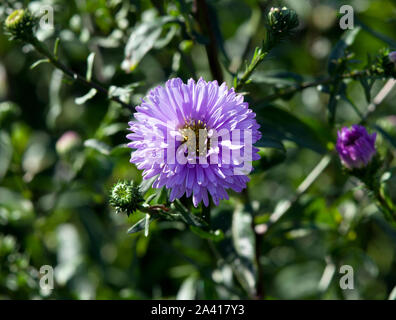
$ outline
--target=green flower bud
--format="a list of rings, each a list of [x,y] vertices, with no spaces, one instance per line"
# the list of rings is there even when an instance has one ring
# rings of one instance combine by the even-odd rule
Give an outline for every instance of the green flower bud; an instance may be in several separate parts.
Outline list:
[[[124,181],[123,182],[119,182],[114,185],[111,192],[109,201],[111,205],[116,209],[116,213],[123,212],[127,214],[128,216],[140,208],[140,203],[144,201],[144,199],[140,191],[138,186],[135,185],[133,181],[130,182]]]
[[[292,29],[296,28],[299,24],[298,16],[294,10],[285,7],[281,8],[272,8],[268,14],[268,20],[269,32],[274,36],[279,36],[283,37],[287,35]]]
[[[7,18],[5,22],[5,27],[9,34],[11,39],[15,39],[24,41],[29,42],[34,38],[34,29],[37,23],[37,19],[27,10],[19,9],[12,12]]]

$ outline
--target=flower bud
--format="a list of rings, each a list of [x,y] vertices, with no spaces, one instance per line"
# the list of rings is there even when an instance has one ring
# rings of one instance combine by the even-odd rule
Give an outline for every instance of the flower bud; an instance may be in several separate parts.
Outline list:
[[[396,51],[392,51],[394,52],[390,52],[388,56],[390,61],[396,65]]]
[[[76,132],[72,131],[67,131],[60,137],[56,143],[56,150],[60,155],[64,155],[69,153],[76,148],[81,145],[81,139],[79,135]]]
[[[127,214],[128,216],[132,213],[139,209],[140,203],[144,201],[144,199],[140,191],[138,186],[136,186],[132,180],[132,182],[122,181],[124,182],[119,182],[114,185],[111,192],[109,201],[111,205],[116,209],[116,213],[123,212]]]
[[[338,133],[338,137],[336,147],[337,150],[343,165],[349,169],[360,169],[368,165],[368,164],[376,153],[375,143],[376,139],[376,132],[370,135],[364,127],[359,125],[353,125],[352,128],[345,127],[341,129]]]
[[[33,30],[36,25],[37,21],[29,11],[23,9],[19,9],[12,12],[7,18],[5,22],[5,26],[12,39],[16,39],[29,42],[34,38]]]
[[[286,7],[281,8],[272,8],[268,14],[268,20],[269,30],[274,36],[279,35],[277,36],[282,36],[287,35],[290,31],[298,26],[299,22],[298,17],[295,11]]]

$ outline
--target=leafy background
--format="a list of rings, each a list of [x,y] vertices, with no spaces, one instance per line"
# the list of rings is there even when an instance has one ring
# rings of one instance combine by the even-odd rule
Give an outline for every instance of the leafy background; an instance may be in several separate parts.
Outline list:
[[[108,203],[108,193],[114,183],[123,178],[141,183],[141,173],[129,161],[130,151],[124,147],[127,123],[131,116],[130,112],[102,95],[86,96],[88,89],[71,81],[49,64],[43,63],[31,70],[30,66],[41,57],[28,45],[9,41],[2,29],[0,39],[0,299],[169,299],[224,299],[255,298],[258,288],[266,299],[388,299],[396,283],[395,230],[389,227],[357,182],[345,174],[333,152],[337,128],[360,121],[348,98],[364,114],[369,103],[359,82],[349,82],[344,97],[336,99],[335,128],[328,121],[329,93],[314,86],[288,99],[279,99],[268,105],[266,98],[285,86],[327,75],[329,55],[336,54],[343,32],[338,26],[337,11],[345,1],[294,1],[220,0],[207,1],[225,81],[232,86],[232,74],[243,68],[265,36],[265,12],[272,6],[287,6],[296,10],[300,19],[300,26],[291,39],[283,41],[262,63],[244,90],[262,125],[263,141],[263,160],[257,163],[247,192],[240,194],[233,193],[230,200],[211,210],[212,229],[221,229],[224,237],[192,231],[183,221],[153,221],[147,238],[143,233],[127,234],[127,229],[144,216],[141,212],[128,216],[115,213]],[[199,32],[191,15],[193,4],[189,0],[145,1],[111,0],[2,1],[0,16],[3,22],[12,8],[27,7],[36,12],[43,4],[54,7],[54,30],[38,30],[38,36],[51,47],[59,36],[59,58],[72,69],[83,75],[92,68],[93,78],[112,88],[112,93],[137,105],[148,90],[172,77],[212,79],[205,48],[209,38]],[[368,54],[374,55],[382,47],[395,48],[396,0],[356,0],[348,2],[355,8],[356,24],[362,25],[349,49],[355,53],[355,68],[364,67]],[[370,117],[367,125],[385,132],[378,139],[379,151],[394,150],[396,140],[395,95],[393,91]],[[49,293],[39,288],[39,268],[50,264],[55,270],[55,289]],[[76,131],[82,140],[78,147],[66,153],[55,143],[68,130]],[[354,290],[341,290],[339,269],[343,264],[354,267]],[[325,167],[307,191],[299,186],[319,162]],[[149,189],[145,195],[155,194],[154,202],[163,203],[167,193]],[[379,79],[370,92],[375,95],[385,83]]]

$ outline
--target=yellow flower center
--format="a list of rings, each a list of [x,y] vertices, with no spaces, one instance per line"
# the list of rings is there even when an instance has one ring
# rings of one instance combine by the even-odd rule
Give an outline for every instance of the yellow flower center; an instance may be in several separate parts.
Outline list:
[[[206,156],[208,149],[210,149],[210,139],[208,139],[208,130],[206,124],[199,120],[197,122],[193,120],[186,121],[185,125],[179,130],[184,138],[183,143],[187,144],[189,154],[195,152],[196,156],[202,157]]]

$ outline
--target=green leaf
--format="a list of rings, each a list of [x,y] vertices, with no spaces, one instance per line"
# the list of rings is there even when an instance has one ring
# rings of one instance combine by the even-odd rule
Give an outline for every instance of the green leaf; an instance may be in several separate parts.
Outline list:
[[[54,47],[53,54],[57,60],[58,57],[58,54],[60,42],[60,38],[58,36],[55,41]]]
[[[109,98],[118,97],[122,101],[126,103],[130,103],[131,95],[134,90],[135,89],[143,85],[145,83],[141,82],[136,82],[124,87],[110,86],[109,90],[108,95]]]
[[[7,132],[3,131],[0,131],[0,182],[6,174],[7,172],[12,159],[13,150],[11,140]]]
[[[60,96],[60,92],[62,84],[63,74],[59,69],[55,69],[52,73],[51,78],[49,90],[49,100],[50,108],[46,118],[47,123],[50,128],[54,128],[57,120],[62,111],[62,102]]]
[[[207,224],[203,219],[196,215],[195,215],[188,210],[183,205],[180,201],[181,200],[176,199],[172,204],[172,205],[177,211],[180,215],[181,219],[186,223],[191,226],[198,227],[198,228],[202,227],[207,226]]]
[[[131,150],[128,146],[127,148],[127,144],[121,144],[117,146],[116,146],[111,150],[110,155],[114,156],[118,156],[126,154],[130,154]]]
[[[87,58],[87,66],[86,79],[87,81],[91,81],[92,77],[93,66],[94,64],[95,53],[93,51],[92,54],[91,52]]]
[[[337,64],[338,59],[343,58],[345,57],[345,53],[347,48],[352,45],[355,40],[361,29],[360,27],[355,27],[355,28],[344,32],[343,36],[341,38],[337,43],[331,52],[329,56],[328,68],[328,72],[331,74],[335,73],[337,69],[338,63]]]
[[[102,137],[103,136],[110,136],[122,131],[126,131],[127,130],[126,125],[125,123],[113,123],[109,125],[100,129]]]
[[[175,30],[172,28],[162,41],[159,41],[164,27],[166,25],[173,22],[179,22],[174,17],[170,16],[155,17],[153,11],[146,11],[145,14],[146,18],[133,29],[125,48],[125,58],[122,64],[122,68],[127,72],[133,71],[146,54],[153,48],[159,48],[165,46],[172,39],[175,34]]]
[[[396,300],[396,285],[391,292],[388,298],[388,300]]]
[[[357,106],[353,101],[353,100],[349,98],[346,94],[346,93],[342,94],[341,93],[341,98],[351,106],[358,116],[362,119],[364,119],[364,116]]]
[[[84,146],[90,148],[94,149],[100,153],[105,155],[109,155],[111,151],[111,147],[105,143],[96,139],[89,139],[84,142]]]
[[[262,141],[272,141],[287,140],[295,142],[299,146],[308,148],[321,154],[325,153],[326,150],[322,141],[318,137],[316,133],[310,126],[287,111],[273,106],[266,106],[261,108],[259,106],[255,109],[257,114],[257,119],[261,126],[260,130],[263,136]]]
[[[75,103],[78,105],[81,105],[85,103],[89,100],[93,98],[96,95],[97,91],[95,88],[91,88],[89,92],[83,96],[75,99]]]
[[[149,229],[150,219],[150,215],[146,213],[145,218],[144,234],[146,238],[149,234]]]
[[[157,176],[155,176],[151,178],[146,180],[142,180],[142,181],[139,186],[139,188],[142,194],[144,195],[152,186],[152,185],[157,178]]]
[[[9,223],[16,224],[27,223],[31,223],[35,216],[33,204],[30,200],[26,199],[19,193],[13,191],[6,188],[0,187],[0,226]]]
[[[14,118],[18,117],[21,113],[21,109],[16,103],[9,101],[2,101],[4,102],[0,102],[0,128],[4,129],[6,124],[12,123],[13,118]]]
[[[48,168],[52,165],[55,160],[55,157],[50,145],[51,143],[51,139],[49,135],[42,132],[36,134],[30,139],[28,148],[26,150],[23,155],[22,166],[27,176],[31,179],[37,174],[42,171]]]
[[[49,59],[41,59],[37,61],[31,65],[30,69],[32,70],[38,66],[43,63],[48,63],[50,62]]]
[[[181,286],[178,291],[176,298],[178,300],[193,300],[196,298],[197,290],[197,278],[195,275],[191,275],[184,280]]]
[[[395,148],[396,148],[396,136],[395,136],[388,132],[380,126],[378,125],[374,125],[373,127]]]
[[[141,231],[144,230],[145,230],[145,236],[147,231],[149,223],[156,219],[152,218],[154,217],[150,217],[147,213],[144,218],[141,219],[130,228],[128,229],[127,233],[130,234],[136,233]]]
[[[244,287],[251,295],[255,292],[257,272],[257,267],[255,264],[255,235],[252,226],[252,215],[242,205],[238,205],[233,213],[232,226],[232,241],[238,257],[234,262],[235,267],[240,275],[240,279],[241,283]]]
[[[220,241],[224,239],[224,234],[222,230],[218,229],[219,230],[210,231],[206,231],[198,227],[191,225],[190,226],[190,230],[202,238],[205,239],[211,240],[216,242]]]
[[[396,41],[393,39],[373,29],[361,21],[357,19],[357,24],[365,31],[370,34],[374,37],[382,41],[392,48],[396,48]]]

